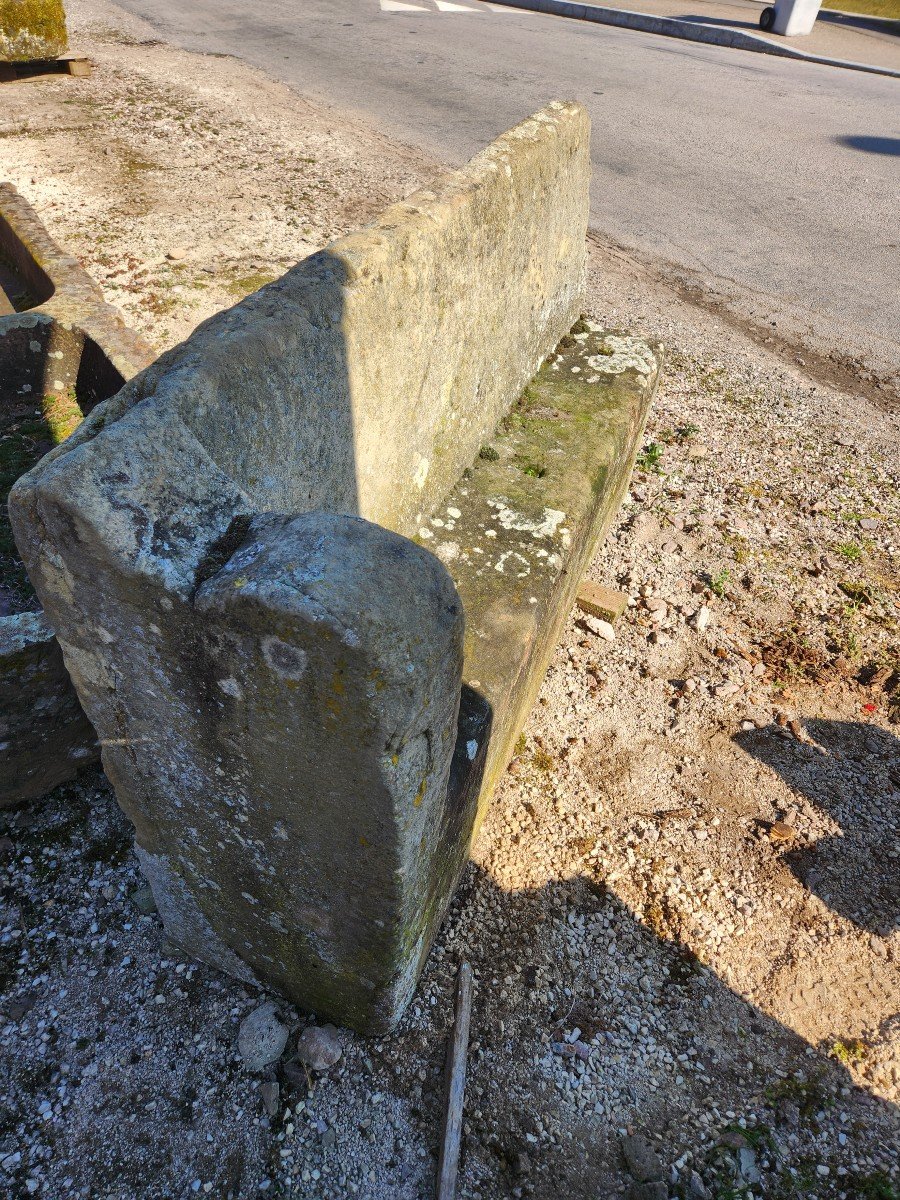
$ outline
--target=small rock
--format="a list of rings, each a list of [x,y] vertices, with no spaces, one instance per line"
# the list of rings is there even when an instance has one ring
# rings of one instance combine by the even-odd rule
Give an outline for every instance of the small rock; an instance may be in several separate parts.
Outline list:
[[[689,1181],[688,1188],[689,1196],[695,1200],[711,1200],[710,1192],[706,1187],[697,1171],[692,1170]]]
[[[586,615],[582,618],[582,622],[586,628],[597,636],[607,641],[613,642],[616,636],[614,628],[609,622],[590,616]]]
[[[279,1108],[280,1092],[280,1085],[274,1081],[266,1081],[260,1085],[259,1092],[266,1113],[270,1118],[276,1116]]]
[[[241,1023],[238,1039],[238,1049],[248,1070],[258,1071],[275,1062],[281,1057],[288,1039],[288,1028],[279,1021],[276,1007],[273,1002],[267,1002],[250,1013]]]
[[[876,519],[868,518],[864,518],[859,521],[860,528],[865,531],[872,531],[877,530],[879,526],[879,521]]]
[[[650,543],[660,532],[660,524],[652,514],[646,511],[641,511],[636,515],[631,524],[632,537],[635,545],[644,545]]]
[[[634,1178],[641,1183],[661,1180],[664,1175],[664,1169],[661,1161],[653,1148],[647,1140],[637,1135],[622,1137],[621,1144],[622,1152],[629,1171]]]
[[[174,247],[169,250],[166,255],[166,258],[172,261],[181,261],[187,257],[187,250],[181,247]]]
[[[709,447],[701,443],[696,443],[691,445],[688,451],[689,458],[694,459],[701,459],[706,457],[709,453]]]
[[[772,842],[784,844],[792,842],[796,836],[796,832],[794,828],[788,824],[782,821],[776,821],[771,823],[768,830],[769,837]]]
[[[157,912],[157,905],[151,889],[149,885],[145,885],[132,893],[131,898],[132,902],[142,915],[151,915]]]
[[[751,1185],[759,1182],[761,1177],[756,1165],[756,1157],[752,1149],[748,1147],[743,1147],[738,1150],[738,1170],[741,1178]]]
[[[740,689],[738,685],[732,682],[726,682],[716,686],[713,690],[716,698],[727,698],[736,694]]]
[[[321,1026],[310,1026],[303,1030],[298,1039],[297,1049],[300,1060],[313,1070],[321,1072],[326,1070],[339,1060],[342,1052],[337,1029],[334,1025],[328,1024]]]
[[[702,632],[709,626],[711,615],[711,611],[708,606],[703,605],[691,619],[691,623],[698,631]]]

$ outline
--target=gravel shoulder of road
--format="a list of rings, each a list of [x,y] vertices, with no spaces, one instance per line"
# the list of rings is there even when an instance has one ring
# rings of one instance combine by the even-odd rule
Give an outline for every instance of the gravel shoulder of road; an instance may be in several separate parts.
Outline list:
[[[652,265],[592,237],[587,309],[602,322],[663,339],[668,358],[630,493],[589,576],[630,596],[610,643],[574,611],[409,1012],[392,1038],[363,1040],[341,1030],[311,1034],[315,1019],[186,959],[166,940],[137,867],[128,826],[99,770],[0,820],[0,1192],[15,1197],[327,1197],[414,1200],[431,1194],[457,961],[468,958],[477,975],[460,1192],[462,1198],[732,1197],[816,1200],[896,1197],[900,1183],[900,869],[900,479],[898,415],[866,391],[808,371],[796,351],[751,335]],[[437,165],[231,60],[174,51],[104,0],[70,4],[75,40],[99,65],[90,81],[50,78],[3,91],[0,173],[12,180],[141,332],[162,351],[206,317],[429,178]]]

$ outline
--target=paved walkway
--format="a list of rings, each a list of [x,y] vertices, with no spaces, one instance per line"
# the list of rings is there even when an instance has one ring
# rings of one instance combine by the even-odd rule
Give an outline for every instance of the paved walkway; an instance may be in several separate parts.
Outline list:
[[[812,33],[806,36],[787,38],[760,30],[758,23],[760,13],[765,5],[761,0],[594,0],[600,5],[712,25],[722,25],[748,32],[811,54],[900,70],[900,23],[826,10],[822,10]],[[414,14],[432,14],[438,16],[473,16],[480,12],[504,11],[483,0],[379,0],[380,10],[410,16]]]

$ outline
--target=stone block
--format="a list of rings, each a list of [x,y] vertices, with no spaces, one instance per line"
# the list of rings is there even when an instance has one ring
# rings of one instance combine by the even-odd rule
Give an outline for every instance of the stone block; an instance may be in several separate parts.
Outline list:
[[[33,799],[74,776],[79,767],[98,759],[97,738],[76,697],[48,620],[36,608],[35,596],[13,541],[5,507],[11,483],[45,451],[62,441],[95,404],[111,395],[152,358],[149,347],[128,329],[81,266],[50,239],[34,212],[9,184],[0,184],[0,280],[13,300],[12,311],[0,314],[0,629],[0,808]]]
[[[420,531],[419,538],[446,564],[455,582],[466,615],[464,681],[491,706],[492,728],[476,806],[475,829],[484,817],[495,784],[511,758],[517,736],[533,705],[584,573],[607,532],[628,484],[661,365],[661,346],[582,320],[549,358],[447,500]]]
[[[68,45],[63,0],[0,0],[0,62],[19,62],[52,59],[64,54]]]

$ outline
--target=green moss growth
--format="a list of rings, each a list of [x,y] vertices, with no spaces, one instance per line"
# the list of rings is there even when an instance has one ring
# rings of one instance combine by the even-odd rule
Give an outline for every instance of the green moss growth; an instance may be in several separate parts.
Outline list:
[[[226,291],[238,301],[253,293],[275,280],[278,276],[270,271],[257,271],[232,279],[226,286]]]
[[[40,414],[31,414],[11,421],[0,435],[0,603],[16,612],[27,609],[33,600],[34,593],[15,545],[7,507],[10,490],[18,478],[31,469],[46,452],[66,439],[84,418],[72,390],[61,395],[49,394],[43,397]]]
[[[0,61],[23,61],[56,58],[67,50],[67,34],[62,0],[0,0]]]

